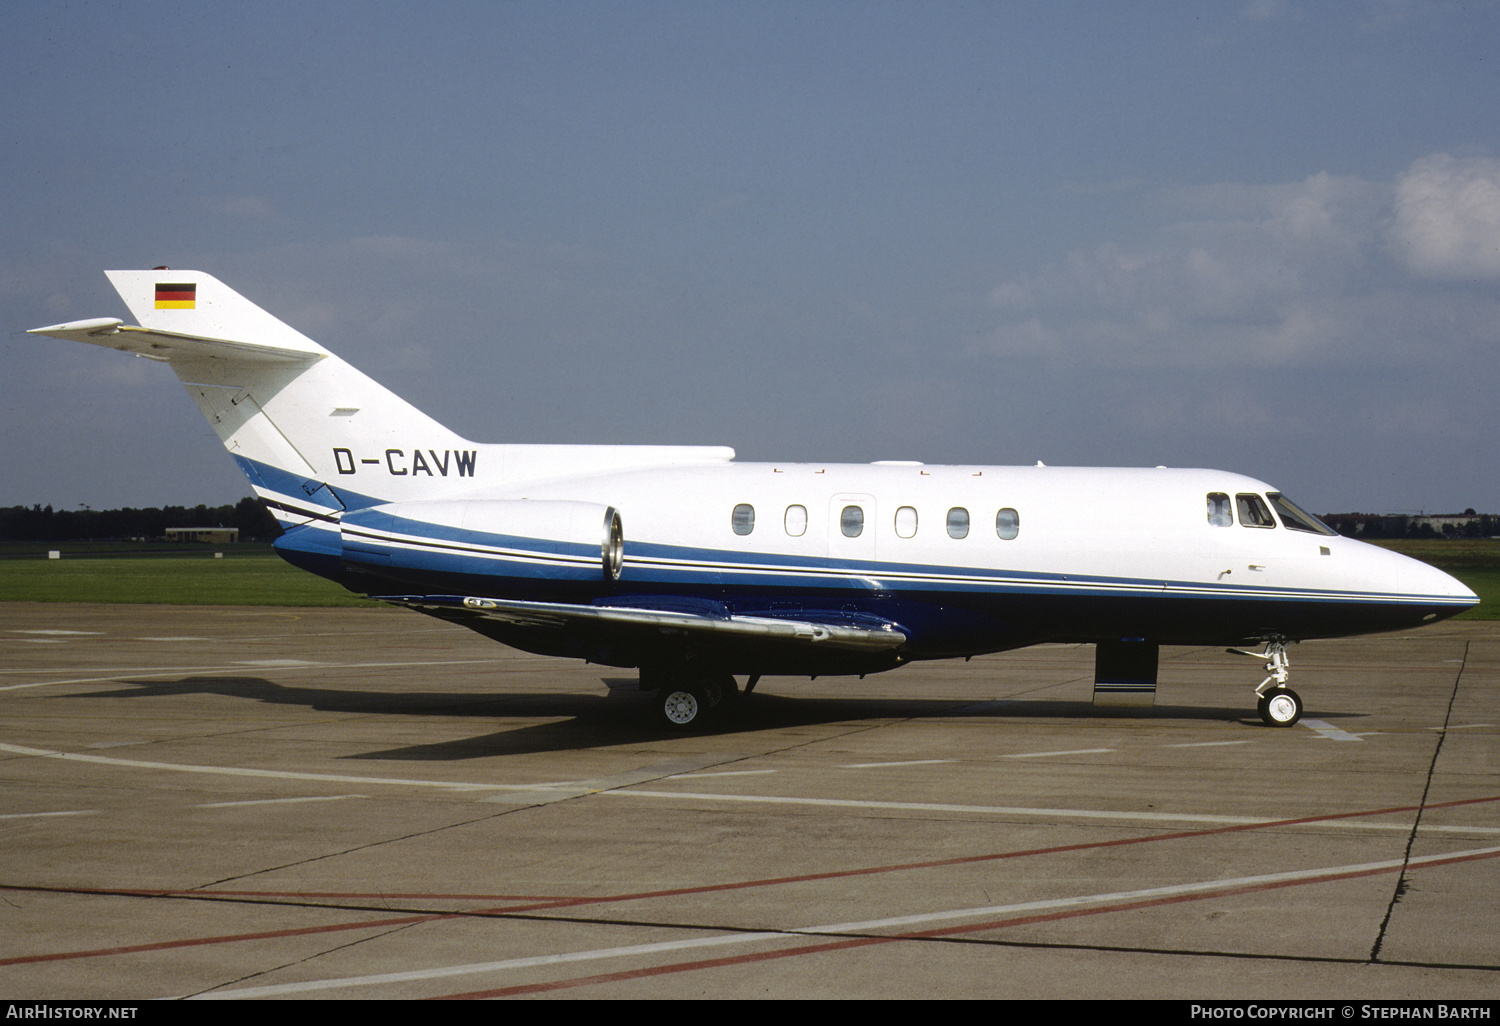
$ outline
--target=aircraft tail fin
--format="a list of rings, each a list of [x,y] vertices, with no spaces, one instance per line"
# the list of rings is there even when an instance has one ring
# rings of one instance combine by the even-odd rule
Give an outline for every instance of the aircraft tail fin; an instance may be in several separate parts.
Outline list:
[[[332,353],[202,271],[107,271],[108,277],[140,324],[134,327],[110,317],[56,325],[31,332],[111,347],[170,365],[260,496],[286,526],[333,520],[346,508],[431,495],[431,485],[473,485],[476,468],[476,448]],[[439,473],[453,482],[435,481]]]
[[[157,270],[153,271],[106,271],[107,276],[142,328],[172,334],[227,341],[315,357],[330,355],[321,346],[204,272]]]

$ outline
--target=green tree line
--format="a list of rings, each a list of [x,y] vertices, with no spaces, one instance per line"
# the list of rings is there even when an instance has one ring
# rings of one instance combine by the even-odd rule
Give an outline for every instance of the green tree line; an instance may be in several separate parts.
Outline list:
[[[0,507],[0,540],[15,542],[34,542],[133,539],[162,539],[167,528],[196,527],[238,527],[241,541],[272,541],[281,533],[275,520],[256,498],[247,497],[232,505],[213,506],[145,508],[55,510],[51,505]]]

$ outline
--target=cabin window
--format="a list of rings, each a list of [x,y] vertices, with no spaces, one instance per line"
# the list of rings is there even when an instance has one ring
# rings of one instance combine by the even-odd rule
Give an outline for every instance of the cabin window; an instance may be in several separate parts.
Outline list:
[[[1221,527],[1233,526],[1233,516],[1229,496],[1225,493],[1208,493],[1207,498],[1207,518],[1209,523],[1214,526]]]
[[[916,510],[909,506],[903,506],[897,509],[895,516],[895,531],[898,537],[905,539],[913,537],[917,531],[918,519]]]
[[[784,518],[785,531],[789,536],[800,537],[805,533],[808,520],[806,507],[794,504],[787,507]]]
[[[948,511],[946,519],[946,527],[948,535],[955,539],[962,539],[966,537],[969,531],[969,514],[966,508],[954,507]]]
[[[1002,508],[997,513],[995,523],[997,535],[1003,540],[1011,540],[1017,537],[1019,529],[1019,514],[1014,508]]]
[[[742,503],[733,508],[731,521],[734,534],[743,536],[751,534],[754,528],[755,514],[753,505]]]
[[[1260,495],[1252,493],[1238,493],[1236,498],[1239,520],[1242,526],[1261,528],[1274,528],[1276,523],[1265,502]]]
[[[1316,518],[1277,492],[1268,492],[1267,497],[1279,516],[1284,526],[1291,530],[1327,535],[1337,534],[1333,530]]]
[[[843,508],[840,518],[840,530],[845,537],[852,538],[858,537],[862,534],[864,523],[864,515],[862,507],[855,505],[850,505]]]

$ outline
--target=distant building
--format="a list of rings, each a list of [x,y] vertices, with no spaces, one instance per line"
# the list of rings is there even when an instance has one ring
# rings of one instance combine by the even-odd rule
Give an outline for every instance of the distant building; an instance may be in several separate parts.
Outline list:
[[[165,528],[165,539],[170,542],[198,542],[214,544],[226,544],[239,542],[239,527],[181,527],[181,528]]]

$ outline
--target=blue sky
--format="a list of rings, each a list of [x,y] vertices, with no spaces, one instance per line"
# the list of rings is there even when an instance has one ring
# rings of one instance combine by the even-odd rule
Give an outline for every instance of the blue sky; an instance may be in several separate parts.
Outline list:
[[[249,491],[169,371],[144,360],[23,334],[30,326],[126,314],[100,271],[162,264],[208,271],[476,441],[727,443],[744,459],[1209,466],[1260,476],[1317,511],[1500,509],[1500,123],[1500,6],[1436,2],[1018,3],[72,3],[41,1],[0,12],[0,81],[9,100],[1,162],[0,309],[7,327],[0,390],[0,505],[109,506],[233,501]]]

